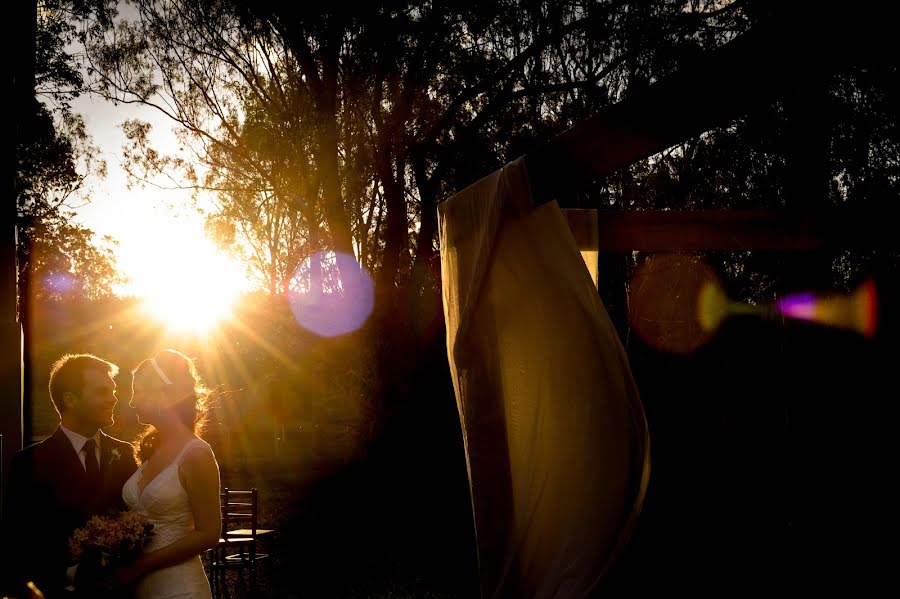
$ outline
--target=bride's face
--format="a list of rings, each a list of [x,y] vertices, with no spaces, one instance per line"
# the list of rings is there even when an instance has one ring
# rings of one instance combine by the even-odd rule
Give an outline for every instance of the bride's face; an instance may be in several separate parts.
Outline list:
[[[165,396],[151,374],[144,369],[135,373],[132,389],[132,398],[129,404],[136,412],[139,422],[146,425],[156,425],[161,415],[161,407]]]

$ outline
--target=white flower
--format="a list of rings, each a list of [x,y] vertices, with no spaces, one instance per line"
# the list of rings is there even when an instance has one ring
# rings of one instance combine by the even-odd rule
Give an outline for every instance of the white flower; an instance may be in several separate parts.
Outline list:
[[[111,451],[111,461],[120,459],[121,456],[119,451],[118,448],[112,448]]]

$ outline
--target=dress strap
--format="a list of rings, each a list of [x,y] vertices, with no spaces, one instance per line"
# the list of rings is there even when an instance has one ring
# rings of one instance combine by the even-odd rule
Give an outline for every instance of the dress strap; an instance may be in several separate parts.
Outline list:
[[[205,442],[198,438],[194,438],[187,442],[176,457],[174,463],[180,466],[186,454],[192,447],[203,446],[208,446]]]

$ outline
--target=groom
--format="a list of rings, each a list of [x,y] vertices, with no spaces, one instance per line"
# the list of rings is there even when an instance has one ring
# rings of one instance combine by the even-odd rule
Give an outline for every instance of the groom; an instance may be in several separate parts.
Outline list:
[[[69,559],[68,540],[75,529],[85,524],[91,516],[126,509],[120,493],[123,485],[136,469],[132,446],[103,433],[100,429],[113,424],[113,410],[117,402],[113,377],[119,372],[117,366],[92,355],[65,355],[53,365],[50,376],[50,397],[61,418],[61,423],[49,438],[20,451],[13,457],[3,517],[4,529],[2,544],[6,555],[1,566],[7,571],[6,591],[16,596],[23,593],[25,583],[31,579],[48,598],[77,596],[77,569]]]

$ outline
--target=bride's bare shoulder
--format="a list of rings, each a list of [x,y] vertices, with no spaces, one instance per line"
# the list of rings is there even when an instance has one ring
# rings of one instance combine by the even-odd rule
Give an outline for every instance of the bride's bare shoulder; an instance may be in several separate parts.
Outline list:
[[[184,464],[191,465],[216,464],[216,460],[214,451],[210,445],[205,441],[199,438],[196,438],[190,442],[190,446],[185,451],[182,462]]]

